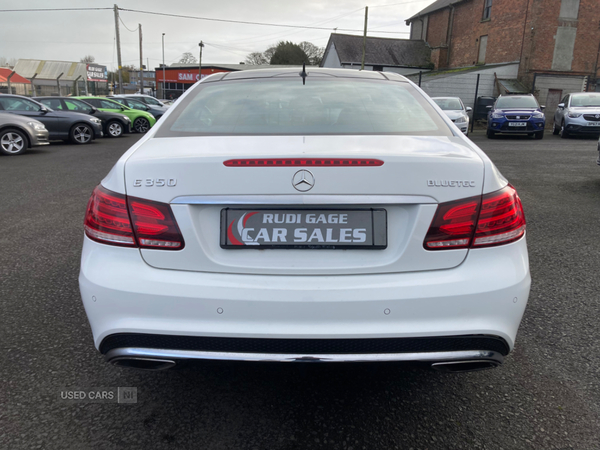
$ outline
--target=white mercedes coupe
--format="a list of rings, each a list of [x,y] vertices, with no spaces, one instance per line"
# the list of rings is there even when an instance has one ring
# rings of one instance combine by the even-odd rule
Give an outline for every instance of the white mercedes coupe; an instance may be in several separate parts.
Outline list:
[[[214,74],[191,87],[150,131],[125,153],[91,195],[85,217],[85,232],[79,281],[82,298],[98,350],[114,365],[163,370],[184,361],[202,359],[262,361],[403,361],[424,363],[436,369],[455,372],[496,367],[513,348],[530,290],[525,218],[519,196],[486,155],[464,135],[427,95],[406,78],[392,73],[323,69],[270,69]]]

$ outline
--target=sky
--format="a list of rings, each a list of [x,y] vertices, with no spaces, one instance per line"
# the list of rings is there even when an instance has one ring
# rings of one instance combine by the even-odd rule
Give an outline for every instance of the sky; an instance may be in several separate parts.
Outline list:
[[[197,17],[301,26],[323,27],[328,29],[303,29],[199,20],[182,17],[168,17],[120,10],[120,28],[123,65],[139,66],[139,42],[138,23],[142,26],[144,63],[155,69],[162,61],[162,33],[164,33],[164,60],[167,65],[178,62],[184,52],[191,52],[198,59],[199,42],[204,41],[202,64],[239,63],[251,52],[260,52],[282,40],[296,42],[308,41],[320,47],[325,47],[331,33],[337,28],[339,33],[363,34],[365,6],[369,7],[368,24],[368,36],[409,38],[409,30],[404,21],[430,4],[434,0],[372,0],[367,6],[364,0],[210,0],[19,0],[0,0],[0,58],[78,61],[86,55],[94,56],[96,63],[108,66],[109,71],[117,67],[113,5],[115,1],[120,8]],[[110,10],[76,11],[11,12],[5,10],[37,8],[111,8]],[[346,29],[357,31],[340,31]]]

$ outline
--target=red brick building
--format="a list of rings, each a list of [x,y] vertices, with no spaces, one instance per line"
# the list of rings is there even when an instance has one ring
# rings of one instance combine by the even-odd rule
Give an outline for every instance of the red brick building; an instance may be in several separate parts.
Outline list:
[[[600,49],[600,0],[438,0],[433,3],[406,21],[411,27],[411,39],[424,40],[432,49],[432,61],[437,69],[447,69],[513,62],[519,62],[518,80],[531,89],[535,79],[535,90],[543,103],[552,89],[552,102],[560,95],[584,89],[593,90],[600,81],[599,65]]]

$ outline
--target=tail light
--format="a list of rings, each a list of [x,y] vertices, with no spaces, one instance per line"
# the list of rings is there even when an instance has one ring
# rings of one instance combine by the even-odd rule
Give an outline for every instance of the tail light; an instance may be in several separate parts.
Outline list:
[[[170,205],[162,203],[127,196],[112,192],[99,185],[94,190],[88,204],[84,224],[85,233],[91,239],[106,244],[132,247],[179,250],[184,247],[183,238],[173,215]]]
[[[514,188],[510,185],[496,192],[475,197],[439,204],[424,242],[425,249],[430,250],[477,248],[506,244],[517,240],[523,236],[526,227],[526,223],[521,202]]]

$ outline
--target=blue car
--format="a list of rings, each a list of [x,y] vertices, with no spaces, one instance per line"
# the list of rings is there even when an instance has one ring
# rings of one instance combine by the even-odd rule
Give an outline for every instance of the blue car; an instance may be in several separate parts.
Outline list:
[[[543,139],[545,124],[545,116],[542,111],[545,107],[540,105],[532,94],[526,95],[500,95],[490,109],[488,113],[487,138],[493,139],[497,133],[516,134],[526,134],[530,136],[535,136],[536,139]]]

